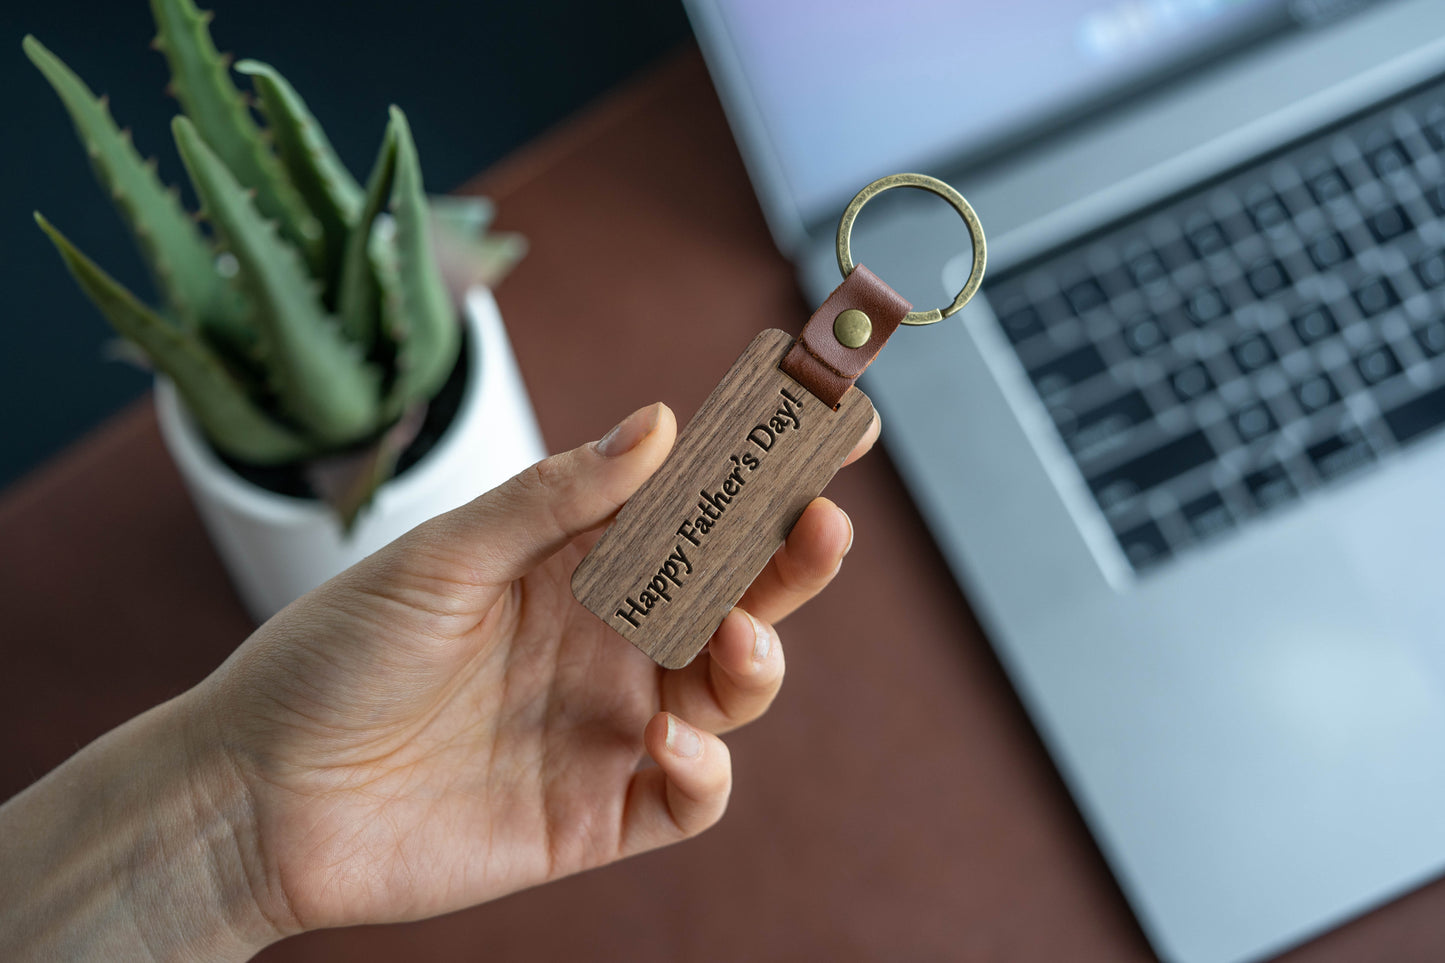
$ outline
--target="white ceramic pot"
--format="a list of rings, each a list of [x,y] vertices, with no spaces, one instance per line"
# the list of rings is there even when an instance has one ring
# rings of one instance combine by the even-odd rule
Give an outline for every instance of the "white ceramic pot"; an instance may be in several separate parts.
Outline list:
[[[465,298],[470,374],[457,415],[436,446],[406,472],[382,486],[349,535],[343,535],[338,521],[322,502],[276,494],[239,477],[222,463],[200,433],[170,381],[158,377],[155,394],[161,433],[218,552],[248,612],[260,623],[300,596],[422,522],[471,500],[547,454],[496,304],[487,288],[472,288]]]

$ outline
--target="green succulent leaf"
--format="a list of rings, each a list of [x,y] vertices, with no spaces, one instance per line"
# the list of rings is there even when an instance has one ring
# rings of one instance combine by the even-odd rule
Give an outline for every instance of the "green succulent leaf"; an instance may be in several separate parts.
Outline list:
[[[383,141],[369,177],[361,209],[355,220],[345,248],[337,305],[347,337],[369,353],[376,342],[379,325],[378,280],[375,276],[370,251],[375,220],[383,210],[392,191],[396,168],[397,142],[394,125],[389,124],[384,134]]]
[[[250,59],[235,64],[237,72],[251,77],[281,161],[290,177],[319,222],[323,231],[325,272],[329,290],[337,285],[348,234],[362,206],[362,189],[340,161],[321,127],[296,91],[279,72],[269,65]]]
[[[174,193],[159,182],[153,163],[145,161],[135,149],[127,132],[118,129],[103,98],[97,98],[79,77],[33,36],[25,37],[23,51],[47,79],[67,109],[99,182],[111,195],[142,250],[162,297],[176,317],[192,325],[206,325],[228,343],[245,345],[254,337],[237,294],[215,270],[214,253]]]
[[[460,293],[475,285],[493,287],[505,277],[527,251],[526,241],[521,235],[510,233],[491,233],[478,238],[468,237],[439,225],[436,231],[436,254],[444,276],[453,291]]]
[[[391,126],[395,131],[397,146],[395,183],[392,192],[391,211],[394,222],[402,330],[391,333],[397,344],[396,375],[391,389],[396,399],[404,403],[430,400],[440,388],[455,365],[460,350],[461,332],[451,298],[435,255],[429,213],[417,152],[404,113],[394,105],[391,109]]]
[[[283,411],[314,436],[329,445],[346,445],[364,438],[378,427],[379,373],[364,360],[357,346],[346,341],[336,321],[326,312],[297,252],[278,239],[275,225],[263,219],[243,188],[186,117],[178,117],[172,122],[176,143],[207,214],[221,235],[225,246],[237,258],[239,283],[257,310],[255,318],[261,344]]]
[[[496,207],[487,197],[474,195],[435,195],[428,198],[433,216],[438,225],[458,235],[474,240],[480,240],[494,219]]]
[[[477,283],[490,287],[494,286],[515,267],[528,250],[527,240],[520,234],[507,232],[491,233],[479,241],[475,248],[477,267]]]
[[[34,214],[38,225],[49,237],[77,282],[119,333],[141,348],[154,365],[170,377],[207,436],[218,449],[232,457],[258,464],[275,464],[298,460],[312,454],[315,447],[298,434],[270,419],[252,400],[195,332],[168,323],[79,251],[39,213]]]
[[[395,349],[405,338],[406,324],[399,272],[399,256],[396,248],[394,227],[388,222],[388,230],[374,231],[370,246],[370,258],[380,298],[379,309],[379,322],[383,331],[388,332],[387,344]],[[380,417],[383,423],[390,423],[416,404],[394,391],[392,382],[383,385],[383,397]]]
[[[267,145],[242,96],[233,83],[228,70],[228,59],[218,54],[208,30],[211,13],[201,13],[191,0],[150,0],[158,33],[153,45],[165,54],[172,73],[172,90],[208,145],[224,162],[239,182],[256,192],[256,204],[267,217],[278,222],[284,235],[306,253],[311,263],[319,268],[321,253],[321,228]]]
[[[433,196],[429,200],[434,230],[435,250],[442,272],[454,294],[459,295],[473,285],[492,287],[504,277],[527,252],[525,238],[513,233],[487,233],[494,215],[494,207],[487,198],[478,196]]]

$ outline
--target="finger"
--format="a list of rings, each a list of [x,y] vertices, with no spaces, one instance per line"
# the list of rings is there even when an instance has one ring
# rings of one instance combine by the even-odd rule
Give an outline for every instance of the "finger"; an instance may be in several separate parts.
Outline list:
[[[881,419],[875,410],[872,423],[862,439],[858,442],[843,463],[844,467],[853,463],[871,450],[881,433]]]
[[[738,604],[764,622],[777,623],[823,589],[836,573],[852,544],[853,528],[849,517],[830,500],[820,497],[810,503],[782,545],[751,585]]]
[[[662,674],[661,708],[690,720],[694,725],[714,733],[721,733],[741,726],[761,716],[771,704],[781,686],[785,669],[782,649],[774,629],[739,608],[734,608],[724,619],[701,656],[682,669]]]
[[[694,835],[715,824],[725,811],[731,788],[731,762],[727,746],[714,735],[694,728],[670,713],[660,712],[651,719],[644,731],[644,744],[658,767],[635,772],[629,784],[620,833],[619,856],[627,856],[664,846]]]
[[[467,504],[419,528],[426,543],[428,558],[467,559],[468,580],[474,584],[501,585],[527,573],[578,535],[606,522],[659,466],[676,440],[676,420],[668,406],[655,404],[632,413],[598,441],[543,460]]]

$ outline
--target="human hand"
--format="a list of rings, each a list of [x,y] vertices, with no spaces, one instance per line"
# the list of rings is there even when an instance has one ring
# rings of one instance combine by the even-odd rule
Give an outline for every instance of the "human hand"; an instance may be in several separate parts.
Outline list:
[[[421,527],[290,606],[256,631],[217,671],[183,699],[192,745],[222,747],[221,784],[205,791],[239,802],[215,807],[240,816],[233,836],[256,907],[277,937],[305,929],[420,918],[453,910],[686,838],[712,825],[723,814],[731,784],[729,753],[718,734],[759,717],[780,688],[785,662],[773,625],[827,585],[852,542],[851,522],[832,502],[817,498],[701,655],[684,670],[663,671],[573,600],[570,574],[612,515],[659,465],[673,444],[677,428],[670,409],[657,405],[635,412],[602,440],[544,461],[494,491]],[[872,447],[877,422],[849,460]]]

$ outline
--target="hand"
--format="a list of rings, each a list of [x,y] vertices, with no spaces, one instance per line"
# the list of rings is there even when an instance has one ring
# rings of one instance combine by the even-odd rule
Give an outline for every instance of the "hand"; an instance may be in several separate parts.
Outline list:
[[[319,927],[413,919],[446,912],[686,838],[720,819],[731,787],[730,759],[719,734],[759,717],[779,690],[785,663],[774,625],[828,584],[851,544],[852,525],[840,509],[821,497],[810,504],[788,539],[696,660],[682,671],[661,670],[573,600],[569,576],[604,524],[664,459],[677,431],[671,410],[657,404],[634,413],[600,441],[547,460],[471,503],[425,525],[290,606],[263,626],[187,699],[192,742],[224,747],[226,785],[207,791],[244,800],[235,837],[255,904],[278,935]],[[877,422],[849,461],[866,451],[877,436]]]

